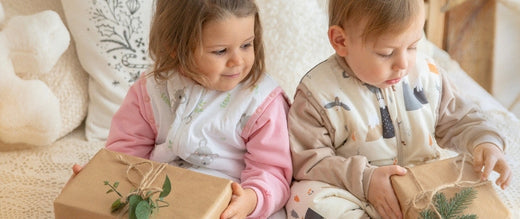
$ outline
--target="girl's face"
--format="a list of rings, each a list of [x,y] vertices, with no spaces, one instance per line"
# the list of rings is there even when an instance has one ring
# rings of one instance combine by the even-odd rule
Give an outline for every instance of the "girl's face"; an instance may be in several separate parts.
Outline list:
[[[355,35],[348,37],[347,53],[345,60],[358,79],[368,84],[381,88],[386,88],[398,83],[402,78],[408,74],[408,70],[413,68],[415,64],[416,53],[416,49],[418,42],[422,37],[423,33],[424,19],[424,14],[421,9],[420,14],[413,20],[411,25],[404,31],[400,33],[390,33],[367,39],[364,44],[359,30],[363,28],[358,28]]]
[[[241,17],[230,16],[225,19],[210,21],[203,26],[202,33],[202,42],[201,47],[196,49],[195,54],[195,62],[196,66],[194,70],[202,74],[206,77],[206,81],[196,81],[207,88],[222,91],[227,91],[232,89],[238,85],[250,72],[255,58],[253,41],[255,37],[254,32],[254,26],[255,16]]]

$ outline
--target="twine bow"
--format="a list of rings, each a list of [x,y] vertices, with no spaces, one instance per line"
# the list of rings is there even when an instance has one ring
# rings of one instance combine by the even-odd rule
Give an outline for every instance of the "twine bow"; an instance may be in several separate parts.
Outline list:
[[[461,160],[461,167],[457,178],[454,182],[441,185],[436,188],[429,190],[425,191],[425,190],[419,182],[416,177],[412,169],[411,168],[407,168],[413,179],[415,184],[420,190],[421,192],[414,196],[412,200],[407,205],[412,207],[405,210],[407,215],[410,209],[421,210],[417,205],[418,202],[425,199],[427,200],[426,208],[431,207],[435,213],[440,218],[442,218],[441,215],[435,207],[433,203],[433,197],[439,192],[445,189],[450,188],[466,188],[470,187],[475,188],[489,183],[491,182],[486,180],[484,181],[480,179],[472,181],[470,180],[462,180],[464,169],[464,165],[466,161],[466,155],[459,155],[458,159],[453,160],[454,165],[457,166],[457,162]]]
[[[147,160],[142,162],[132,163],[129,162],[120,155],[118,155],[119,160],[128,166],[126,172],[127,178],[130,183],[136,188],[136,190],[127,194],[122,196],[121,199],[122,201],[126,202],[130,196],[134,195],[138,195],[144,200],[145,200],[157,193],[164,191],[161,187],[153,187],[152,184],[164,169],[167,165],[165,163],[161,163],[156,169],[152,162]],[[132,170],[136,171],[140,177],[140,179],[133,179],[130,174]],[[144,165],[149,165],[149,171],[143,172],[137,167]],[[121,215],[124,215],[128,210],[125,206],[125,209]]]

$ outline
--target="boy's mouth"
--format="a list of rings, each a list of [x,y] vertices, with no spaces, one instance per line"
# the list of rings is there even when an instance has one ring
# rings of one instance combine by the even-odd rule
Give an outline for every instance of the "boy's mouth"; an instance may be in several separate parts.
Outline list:
[[[385,81],[386,84],[393,85],[398,83],[401,79],[402,78],[396,78],[398,79],[393,79]]]

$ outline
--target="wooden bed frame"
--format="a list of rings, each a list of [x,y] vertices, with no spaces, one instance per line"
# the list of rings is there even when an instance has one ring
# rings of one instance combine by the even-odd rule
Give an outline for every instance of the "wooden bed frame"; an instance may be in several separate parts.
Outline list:
[[[427,22],[425,28],[426,37],[436,45],[449,53],[452,58],[458,62],[461,66],[478,84],[491,93],[492,89],[494,47],[496,14],[496,0],[425,0],[427,15]]]

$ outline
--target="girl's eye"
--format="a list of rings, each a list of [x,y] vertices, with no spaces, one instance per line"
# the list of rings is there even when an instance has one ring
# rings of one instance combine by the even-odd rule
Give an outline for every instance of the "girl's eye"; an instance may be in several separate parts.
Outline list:
[[[212,53],[217,55],[221,55],[226,54],[224,53],[228,50],[225,49],[221,49],[223,50],[217,50],[212,52]]]
[[[247,43],[243,45],[242,44],[242,48],[245,48],[243,49],[248,48],[252,46],[252,43]]]

